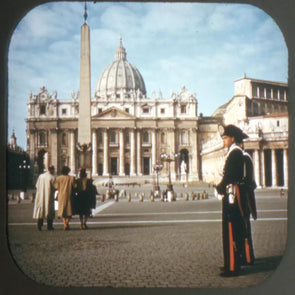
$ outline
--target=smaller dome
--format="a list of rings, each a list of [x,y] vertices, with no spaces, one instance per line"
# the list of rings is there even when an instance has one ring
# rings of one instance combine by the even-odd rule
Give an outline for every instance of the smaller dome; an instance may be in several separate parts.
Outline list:
[[[118,97],[124,92],[127,97],[129,92],[139,92],[143,95],[146,95],[145,83],[140,73],[137,68],[127,61],[126,57],[126,53],[125,49],[122,44],[122,39],[120,39],[120,44],[116,51],[115,56],[115,60],[105,68],[99,78],[96,86],[95,95],[97,97],[105,97],[114,96]]]

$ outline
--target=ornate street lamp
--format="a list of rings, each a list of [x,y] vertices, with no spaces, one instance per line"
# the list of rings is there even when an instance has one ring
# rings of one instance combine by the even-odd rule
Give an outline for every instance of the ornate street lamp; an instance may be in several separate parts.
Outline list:
[[[26,193],[27,187],[28,175],[31,168],[30,164],[25,160],[23,160],[23,161],[19,166],[18,168],[20,169],[21,183],[20,182],[21,188],[21,198],[24,199],[25,191]]]
[[[173,192],[173,186],[171,182],[171,167],[170,169],[171,162],[175,161],[178,156],[178,154],[177,153],[165,154],[167,153],[162,153],[160,156],[162,161],[168,163],[168,179],[167,192]]]
[[[163,168],[163,164],[159,164],[157,160],[156,164],[153,165],[153,168],[156,173],[156,186],[154,188],[154,196],[158,196],[160,195],[159,178],[159,173],[162,169]]]

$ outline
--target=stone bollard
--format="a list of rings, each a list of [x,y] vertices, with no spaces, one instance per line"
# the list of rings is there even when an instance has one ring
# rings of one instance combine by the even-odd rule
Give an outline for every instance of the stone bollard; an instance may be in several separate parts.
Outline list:
[[[31,196],[31,202],[34,203],[35,197],[35,193],[32,193]]]
[[[128,202],[131,202],[131,196],[130,191],[127,196],[128,200]]]
[[[139,193],[135,192],[134,197],[137,198],[138,198],[138,194]]]
[[[20,203],[21,202],[21,198],[18,194],[17,196],[17,203]]]
[[[119,199],[118,197],[118,194],[116,193],[114,197],[114,199],[117,203]]]
[[[143,191],[140,196],[140,197],[139,201],[142,202],[143,202],[145,194],[144,193]]]
[[[188,201],[189,197],[188,199],[188,193],[186,191],[185,196],[185,201]]]
[[[161,197],[160,198],[161,202],[164,202],[164,192],[161,192]]]
[[[195,193],[191,192],[190,197],[190,198],[193,202],[194,198],[194,194]]]
[[[108,189],[106,192],[106,200],[109,200],[110,198],[110,191]]]
[[[152,202],[154,202],[154,195],[152,191],[150,194],[151,203]]]
[[[198,193],[197,196],[197,200],[200,200],[200,193]]]
[[[103,193],[101,196],[101,202],[104,202],[105,200],[105,195]]]

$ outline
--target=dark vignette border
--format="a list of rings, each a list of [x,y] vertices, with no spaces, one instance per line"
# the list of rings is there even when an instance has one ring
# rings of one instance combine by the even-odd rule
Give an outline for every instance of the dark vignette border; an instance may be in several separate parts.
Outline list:
[[[89,294],[186,294],[214,295],[217,294],[245,294],[249,295],[256,294],[265,294],[269,295],[284,294],[294,294],[295,288],[295,282],[294,278],[295,270],[295,254],[292,249],[295,244],[295,199],[294,188],[291,183],[294,178],[294,165],[289,165],[289,190],[288,213],[288,238],[287,245],[284,256],[277,270],[267,282],[250,288],[242,289],[149,289],[113,289],[83,288],[62,288],[46,287],[39,285],[28,279],[20,272],[10,256],[7,242],[6,229],[7,213],[6,190],[6,153],[7,133],[8,121],[7,123],[8,101],[8,51],[10,38],[14,30],[18,23],[28,11],[41,4],[55,0],[3,0],[0,5],[0,118],[1,122],[0,135],[0,234],[1,238],[0,243],[0,290],[4,290],[5,294],[49,294],[62,295]],[[295,100],[295,2],[291,0],[201,0],[189,2],[216,3],[237,3],[250,4],[262,9],[274,19],[280,28],[284,36],[288,49],[288,68],[289,102],[288,108],[289,112],[289,163],[294,163],[295,151],[294,153]],[[178,2],[186,2],[184,1],[178,0]]]

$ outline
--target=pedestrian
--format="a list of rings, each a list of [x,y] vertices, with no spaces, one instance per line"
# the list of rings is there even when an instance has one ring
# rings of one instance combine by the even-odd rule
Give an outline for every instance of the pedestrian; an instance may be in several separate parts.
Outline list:
[[[54,183],[55,187],[58,191],[58,196],[57,194],[58,202],[58,217],[62,217],[64,225],[64,230],[68,230],[70,229],[69,224],[70,219],[72,216],[72,208],[71,199],[72,191],[74,187],[75,183],[75,179],[73,176],[69,176],[70,168],[66,166],[64,166],[61,171],[61,175],[57,177]]]
[[[43,221],[45,219],[47,219],[47,230],[53,230],[53,221],[55,217],[54,200],[54,196],[55,190],[53,185],[55,178],[54,174],[55,168],[54,166],[50,166],[46,172],[39,175],[36,184],[36,195],[34,205],[33,214],[33,218],[37,220],[37,226],[38,230],[42,231]]]
[[[244,158],[242,149],[237,145],[236,140],[241,137],[242,131],[241,129],[233,125],[228,125],[222,128],[221,135],[225,147],[228,149],[223,170],[223,177],[220,183],[216,187],[218,193],[223,195],[222,202],[222,227],[223,249],[224,263],[223,272],[219,275],[224,276],[235,276],[239,274],[240,268],[240,248],[239,250],[240,241],[244,238],[245,230],[245,224],[243,218],[242,200],[245,197],[241,194],[240,185],[243,181],[244,169]]]
[[[76,194],[74,203],[75,213],[79,215],[81,224],[80,227],[82,229],[87,229],[87,221],[90,216],[91,212],[91,210],[94,206],[93,201],[94,203],[93,199],[96,198],[96,190],[93,184],[93,183],[92,179],[88,179],[87,176],[86,170],[82,167],[79,174],[79,178],[77,179]]]
[[[253,265],[255,260],[253,243],[251,229],[250,214],[255,221],[257,218],[257,213],[255,195],[255,190],[257,186],[255,181],[254,174],[253,162],[251,157],[249,153],[244,150],[244,145],[243,140],[249,137],[244,132],[239,139],[237,137],[237,142],[243,150],[244,162],[244,180],[245,184],[243,193],[245,197],[245,202],[242,206],[244,210],[245,234],[244,241],[241,241],[241,264],[244,265],[248,264]]]

